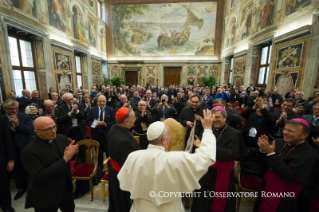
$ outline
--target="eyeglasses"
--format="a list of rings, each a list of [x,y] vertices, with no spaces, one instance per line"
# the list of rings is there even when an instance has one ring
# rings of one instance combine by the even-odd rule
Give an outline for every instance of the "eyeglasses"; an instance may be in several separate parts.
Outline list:
[[[73,98],[71,99],[66,99],[63,101],[69,101],[73,100]]]
[[[44,131],[50,131],[58,129],[57,128],[56,124],[55,126],[51,127],[52,128],[42,129],[37,129],[35,130]]]
[[[20,108],[8,108],[8,110],[13,111],[14,110],[18,110]]]

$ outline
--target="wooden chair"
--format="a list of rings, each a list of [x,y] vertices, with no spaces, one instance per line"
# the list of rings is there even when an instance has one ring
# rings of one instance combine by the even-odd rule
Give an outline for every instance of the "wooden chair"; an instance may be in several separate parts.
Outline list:
[[[246,191],[251,192],[258,192],[260,186],[262,181],[262,179],[252,175],[245,175],[241,176],[241,171],[240,160],[238,163],[238,174],[237,172],[238,180],[238,192]],[[239,194],[237,201],[237,212],[239,211],[240,204],[241,198]]]
[[[108,185],[109,181],[108,182],[109,178],[108,163],[109,162],[111,158],[109,156],[108,158],[104,160],[103,164],[105,168],[106,171],[104,176],[101,180],[101,184],[102,192],[103,202],[105,202],[105,197],[108,196],[109,196],[109,185],[107,188],[107,190],[105,190],[105,184],[107,184]]]
[[[75,180],[88,180],[89,182],[91,194],[91,201],[93,201],[93,176],[97,182],[96,175],[96,174],[98,166],[98,159],[99,148],[100,144],[97,141],[89,139],[84,139],[86,140],[82,140],[77,143],[79,146],[82,145],[86,145],[87,149],[86,150],[86,158],[85,163],[79,165],[75,167],[73,172],[72,175],[72,179]],[[92,149],[96,149],[95,150],[95,158],[92,153]],[[94,148],[91,148],[91,146],[94,146]]]
[[[140,143],[140,136],[133,136],[135,140],[136,140],[139,145]]]

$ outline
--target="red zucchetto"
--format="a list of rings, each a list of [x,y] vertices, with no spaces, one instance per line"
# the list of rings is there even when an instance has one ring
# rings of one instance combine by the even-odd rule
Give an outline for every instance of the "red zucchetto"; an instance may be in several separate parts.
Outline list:
[[[116,113],[116,119],[117,121],[121,120],[126,117],[129,111],[129,108],[125,107],[118,109]]]

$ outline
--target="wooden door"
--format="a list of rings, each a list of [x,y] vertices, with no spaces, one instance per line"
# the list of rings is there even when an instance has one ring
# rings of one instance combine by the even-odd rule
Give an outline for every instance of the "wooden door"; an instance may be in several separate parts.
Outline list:
[[[164,86],[169,87],[171,84],[180,85],[180,79],[181,67],[164,67]]]
[[[133,84],[136,85],[138,84],[138,72],[136,71],[126,71],[125,73],[125,77],[126,85],[128,86],[132,86]]]

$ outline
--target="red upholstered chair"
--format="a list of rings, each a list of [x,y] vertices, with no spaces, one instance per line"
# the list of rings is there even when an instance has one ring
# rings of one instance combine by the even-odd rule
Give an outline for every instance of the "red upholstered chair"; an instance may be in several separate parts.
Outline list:
[[[82,145],[86,145],[86,162],[75,167],[73,172],[72,173],[72,179],[75,180],[88,180],[89,182],[91,194],[91,201],[93,201],[93,176],[97,182],[96,175],[96,174],[98,166],[98,162],[97,157],[98,159],[99,148],[100,144],[97,141],[89,139],[84,139],[86,140],[82,140],[77,143],[79,146]],[[95,158],[93,155],[92,151],[95,151]],[[91,146],[95,146],[92,149]]]
[[[239,102],[237,100],[233,105],[234,110],[235,109],[239,106]]]
[[[109,185],[107,188],[107,190],[105,190],[105,184],[107,184],[108,185],[109,181],[108,182],[109,178],[108,163],[110,161],[110,157],[108,157],[103,163],[104,166],[106,171],[104,176],[101,180],[101,184],[102,192],[103,202],[105,202],[105,197],[108,196],[109,196]]]
[[[262,181],[262,179],[252,175],[246,175],[240,176],[241,174],[241,169],[240,162],[238,162],[238,192],[246,191],[251,192],[258,192]],[[240,203],[241,199],[240,194],[237,200],[237,212],[239,211]]]
[[[277,108],[276,107],[275,112],[280,112],[281,110],[281,108]]]
[[[87,128],[86,134],[86,138],[90,138],[91,139],[92,138],[91,133],[91,127],[90,126],[86,126]]]

